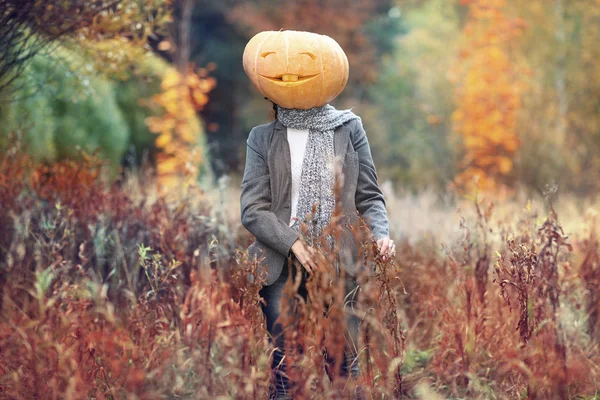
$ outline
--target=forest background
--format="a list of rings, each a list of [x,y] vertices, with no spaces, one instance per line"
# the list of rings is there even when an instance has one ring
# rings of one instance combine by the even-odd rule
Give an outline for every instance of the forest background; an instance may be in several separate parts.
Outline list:
[[[77,146],[90,151],[96,149],[116,167],[140,164],[144,154],[152,161],[174,150],[165,148],[167,141],[197,140],[196,151],[207,156],[195,160],[216,178],[226,175],[237,177],[242,173],[246,136],[252,127],[271,119],[270,103],[253,88],[242,69],[241,54],[248,39],[259,30],[284,29],[310,30],[330,35],[338,41],[348,54],[352,72],[346,89],[333,104],[339,108],[353,108],[363,118],[381,180],[390,182],[396,190],[446,192],[449,188],[472,189],[474,176],[478,177],[480,187],[511,194],[516,188],[540,194],[549,186],[559,186],[560,192],[592,197],[597,192],[599,137],[600,78],[598,33],[596,2],[580,1],[484,2],[468,1],[307,1],[232,1],[228,0],[176,6],[171,23],[142,36],[151,52],[141,53],[127,36],[119,37],[117,28],[100,40],[90,38],[83,52],[64,42],[53,50],[35,55],[14,86],[21,88],[18,95],[9,95],[1,109],[1,145],[6,149],[8,132],[23,131],[36,159],[52,162],[73,154]],[[193,107],[199,120],[183,138],[165,134],[159,140],[156,133],[164,132],[168,103],[177,102],[177,96],[157,98],[164,90],[169,66],[190,62],[202,71]],[[133,21],[119,21],[121,29]]]

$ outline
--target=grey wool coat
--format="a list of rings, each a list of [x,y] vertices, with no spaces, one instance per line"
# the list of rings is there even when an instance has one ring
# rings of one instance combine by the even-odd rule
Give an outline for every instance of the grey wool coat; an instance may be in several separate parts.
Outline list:
[[[267,275],[266,285],[271,285],[279,276],[293,244],[300,235],[289,226],[291,211],[291,163],[289,145],[287,139],[287,129],[280,121],[276,120],[270,123],[257,126],[250,131],[247,141],[246,162],[241,187],[241,221],[244,226],[257,239],[248,247],[248,253],[251,259],[257,258],[262,268],[266,269]],[[358,219],[357,212],[368,224],[376,240],[389,236],[388,221],[384,197],[378,184],[376,171],[365,131],[359,119],[353,119],[334,130],[334,154],[337,163],[341,163],[343,182],[340,203],[347,223],[355,223]],[[350,275],[354,276],[362,264],[362,258],[359,254],[357,243],[351,238],[349,229],[346,235],[342,235],[340,248],[338,249],[339,261]]]

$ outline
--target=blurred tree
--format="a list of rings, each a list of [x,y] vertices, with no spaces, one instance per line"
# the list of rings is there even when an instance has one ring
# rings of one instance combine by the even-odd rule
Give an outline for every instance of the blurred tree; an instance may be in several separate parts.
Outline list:
[[[179,106],[173,103],[173,91],[171,86],[174,81],[179,82],[180,76],[172,65],[155,55],[149,53],[138,61],[125,79],[115,81],[117,100],[130,131],[130,138],[127,155],[123,161],[125,167],[132,167],[147,161],[152,165],[157,165],[157,158],[164,149],[156,143],[165,139],[156,134],[162,132],[157,128],[162,120],[166,120],[176,117],[173,108]],[[197,127],[194,131],[197,138],[195,149],[202,164],[193,166],[201,173],[208,172],[204,169],[206,146],[200,119],[196,114],[181,119],[191,126]],[[184,93],[181,99],[185,104],[182,108],[182,114],[187,113],[189,98],[184,88]],[[205,96],[200,96],[196,102],[202,103],[208,100]],[[189,79],[191,83],[196,82],[196,78],[192,75]],[[193,93],[195,89],[192,85],[187,88]]]
[[[469,17],[463,29],[465,39],[456,68],[457,93],[457,108],[452,117],[455,124],[454,129],[462,136],[464,155],[460,165],[462,171],[454,180],[455,187],[468,191],[474,190],[476,182],[481,189],[498,192],[510,189],[513,183],[511,174],[513,170],[514,156],[520,145],[520,141],[516,129],[517,115],[522,106],[521,99],[526,84],[521,76],[524,71],[519,69],[511,60],[510,43],[522,33],[526,23],[521,19],[507,15],[505,0],[461,0],[469,9]]]
[[[160,92],[162,76],[168,71],[168,64],[155,56],[148,54],[139,59],[134,69],[125,80],[111,80],[95,72],[87,55],[79,55],[63,48],[56,48],[51,58],[38,53],[24,69],[20,77],[14,82],[23,89],[17,92],[18,97],[0,107],[0,138],[6,138],[9,132],[20,132],[28,145],[33,157],[39,161],[54,162],[66,156],[75,156],[77,146],[89,152],[99,149],[101,157],[111,161],[115,173],[126,151],[131,148],[138,162],[145,151],[153,158],[155,152],[154,141],[155,137],[146,124],[147,117],[162,116],[165,112],[162,108],[143,101]]]
[[[165,130],[157,128],[160,118],[165,122],[177,120],[170,137],[189,139],[190,135],[199,140],[203,129],[194,111],[206,103],[207,86],[215,86],[213,81],[185,72],[181,79],[178,73],[163,66],[162,70],[150,67],[146,61],[152,58],[147,43],[151,35],[160,34],[165,23],[170,21],[169,0],[132,0],[77,2],[68,1],[52,2],[39,0],[24,2],[22,9],[11,1],[2,8],[0,18],[10,23],[6,33],[20,39],[0,41],[0,48],[16,60],[3,64],[7,84],[21,83],[11,86],[19,96],[15,99],[5,93],[4,98],[14,100],[2,110],[5,132],[23,129],[37,159],[49,161],[74,155],[77,145],[88,151],[99,149],[102,156],[111,160],[115,171],[127,147],[133,147],[136,161],[140,159],[140,146],[174,157],[168,148],[173,146],[173,141],[167,143]],[[183,162],[196,178],[198,169],[194,162],[203,158],[203,148],[190,150],[198,157],[183,157],[180,147],[174,158]],[[144,93],[149,97],[163,89],[163,93],[154,97],[150,109],[138,103]],[[150,145],[148,138],[155,138],[149,129],[161,133],[159,146]],[[140,84],[145,86],[136,92],[135,86]],[[23,125],[25,119],[36,123]],[[34,62],[30,65],[24,62],[29,58]],[[47,125],[40,125],[41,120],[49,121]],[[177,102],[168,101],[175,95]],[[194,139],[195,146],[203,141]],[[148,81],[159,82],[149,86]],[[185,113],[180,117],[174,117],[178,113]],[[124,115],[120,108],[128,110]],[[187,106],[194,107],[190,113]]]
[[[531,67],[530,88],[524,99],[525,106],[519,120],[520,129],[526,136],[518,161],[517,170],[519,179],[529,187],[542,191],[548,185],[556,184],[568,191],[575,191],[581,194],[595,193],[599,188],[600,163],[597,156],[600,149],[600,99],[600,47],[596,39],[600,36],[600,5],[580,0],[557,0],[547,2],[537,1],[519,2],[511,5],[514,11],[529,23],[530,27],[520,41],[522,56]]]
[[[208,104],[208,93],[215,88],[216,82],[215,77],[208,77],[208,73],[214,70],[215,64],[211,62],[207,68],[195,69],[194,62],[190,61],[192,20],[195,7],[195,0],[175,0],[174,24],[170,26],[171,33],[169,37],[157,37],[151,44],[177,66],[166,72],[161,85],[162,92],[152,97],[152,103],[165,110],[161,117],[151,117],[146,120],[151,130],[157,134],[156,146],[159,151],[157,155],[157,169],[159,189],[167,193],[176,193],[174,189],[179,188],[186,189],[188,184],[195,182],[206,163],[204,156],[205,142],[204,130],[196,114]]]
[[[575,183],[578,190],[585,193],[597,193],[600,188],[600,122],[600,47],[598,40],[600,36],[600,3],[594,2],[576,1],[572,11],[567,14],[567,5],[555,6],[556,14],[562,13],[562,17],[556,17],[559,27],[556,36],[562,50],[558,57],[558,70],[555,76],[555,85],[557,93],[558,111],[558,132],[564,135],[571,158],[576,156],[579,161],[577,168],[567,181]],[[573,43],[567,48],[563,36],[568,37]]]
[[[5,0],[0,3],[0,92],[6,89],[19,76],[27,62],[48,45],[64,36],[72,34],[82,27],[91,23],[95,15],[118,4],[120,0],[108,3],[103,1],[77,2],[54,2],[46,0]],[[68,14],[70,10],[72,18],[68,18]]]
[[[156,135],[150,131],[146,121],[148,117],[159,116],[164,112],[159,106],[152,104],[149,100],[154,95],[160,92],[162,78],[168,69],[170,65],[160,57],[153,55],[146,55],[137,61],[135,68],[124,80],[114,80],[117,103],[129,128],[130,136],[125,155],[122,160],[122,164],[126,169],[131,169],[147,161],[151,165],[155,165],[155,158],[157,150],[155,144]]]
[[[390,16],[402,20],[406,34],[394,38],[396,49],[392,56],[383,57],[383,65],[375,84],[367,89],[370,100],[360,105],[361,109],[369,111],[361,113],[368,132],[372,150],[380,175],[384,178],[393,179],[399,188],[410,189],[431,188],[442,191],[453,176],[453,153],[448,136],[453,103],[451,95],[452,87],[447,73],[456,56],[458,39],[460,35],[459,17],[455,1],[431,0],[424,3],[401,2],[406,6],[390,9]]]
[[[162,92],[153,96],[151,100],[165,110],[161,116],[149,117],[146,121],[152,132],[159,133],[155,143],[159,151],[157,155],[157,173],[160,187],[166,191],[172,190],[183,182],[189,184],[196,181],[200,172],[200,167],[205,160],[203,152],[205,142],[202,127],[196,113],[204,107],[208,100],[207,94],[214,88],[215,82],[214,78],[207,77],[207,69],[200,69],[197,73],[189,70],[184,75],[174,68],[170,68],[164,76],[161,86]]]
[[[169,35],[157,35],[150,38],[150,43],[155,51],[171,63],[183,64],[178,59],[182,58],[180,43],[186,43],[190,63],[210,69],[210,75],[216,79],[217,84],[210,94],[210,101],[198,112],[206,123],[205,128],[210,156],[211,169],[219,175],[237,168],[242,151],[240,134],[243,130],[240,126],[239,110],[249,93],[249,85],[242,67],[241,57],[247,38],[239,32],[239,28],[226,20],[226,15],[235,0],[210,0],[200,3],[196,1],[189,17],[188,29],[181,28],[185,15],[186,0],[174,2],[173,21],[169,30]],[[189,40],[184,39],[185,34]]]
[[[80,147],[90,153],[100,146],[102,156],[112,161],[113,165],[118,166],[129,137],[129,131],[117,104],[115,86],[105,79],[88,74],[84,76],[73,73],[73,64],[81,64],[82,58],[65,50],[55,49],[53,59],[37,54],[24,69],[21,75],[16,81],[23,89],[17,92],[20,97],[3,106],[0,117],[3,136],[12,131],[20,131],[30,146],[33,156],[40,161],[54,161],[63,157],[77,155],[76,147]]]
[[[135,60],[141,53],[135,49],[142,49],[149,35],[165,23],[169,17],[165,7],[169,0],[103,0],[71,1],[27,0],[3,0],[0,4],[0,94],[10,88],[14,92],[17,88],[11,85],[22,72],[25,65],[37,54],[46,50],[51,53],[52,47],[60,43],[64,45],[84,42],[89,45],[100,45],[94,49],[97,64],[115,71],[126,59],[130,61]],[[121,48],[124,43],[128,44],[125,50]],[[80,49],[90,48],[85,46]]]

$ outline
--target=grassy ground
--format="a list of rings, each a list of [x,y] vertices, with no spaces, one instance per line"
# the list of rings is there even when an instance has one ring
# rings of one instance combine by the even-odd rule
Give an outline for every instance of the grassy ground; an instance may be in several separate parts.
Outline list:
[[[239,222],[239,184],[230,181],[210,190],[190,189],[176,200],[157,197],[150,175],[142,173],[111,187],[103,183],[96,164],[64,163],[36,170],[32,176],[24,159],[17,153],[4,158],[0,171],[0,287],[2,291],[0,329],[0,399],[205,399],[266,399],[271,348],[265,334],[258,294],[260,282],[248,283],[246,274],[258,272],[243,251],[252,239]],[[393,236],[399,243],[396,260],[384,264],[366,239],[364,250],[374,274],[362,276],[360,352],[363,384],[370,398],[473,399],[600,399],[600,254],[593,203],[562,197],[551,212],[547,201],[522,198],[492,202],[487,197],[441,201],[431,193],[418,196],[395,194],[384,183]],[[320,351],[324,345],[337,352],[344,319],[342,300],[323,274],[309,283],[310,303],[300,305],[303,355],[289,353],[297,366],[291,373],[300,386],[297,398],[350,398],[354,383],[326,377]],[[324,302],[333,299],[334,308],[326,317],[319,311]],[[325,254],[323,264],[332,261]]]

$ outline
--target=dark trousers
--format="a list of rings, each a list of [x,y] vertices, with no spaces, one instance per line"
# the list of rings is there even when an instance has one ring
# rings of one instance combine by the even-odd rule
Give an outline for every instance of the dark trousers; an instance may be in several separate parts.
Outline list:
[[[293,386],[286,374],[287,365],[285,356],[285,343],[283,329],[294,329],[294,327],[283,327],[279,319],[283,288],[291,271],[292,279],[296,280],[297,270],[301,268],[301,282],[296,293],[306,301],[307,297],[306,280],[309,274],[293,256],[290,270],[286,259],[282,273],[274,283],[268,286],[263,286],[259,293],[266,303],[262,305],[262,310],[266,318],[267,328],[275,348],[273,355],[271,367],[274,374],[274,384],[275,398],[281,399],[291,398]],[[357,355],[359,318],[350,311],[346,317],[347,329],[344,355],[340,369],[340,375],[347,378],[350,374],[353,378],[358,378],[360,372]],[[345,309],[353,308],[357,298],[358,288],[356,282],[350,275],[346,276]],[[329,370],[333,371],[334,366],[338,362],[330,355],[325,355],[328,368],[327,372],[331,379],[332,375]]]

